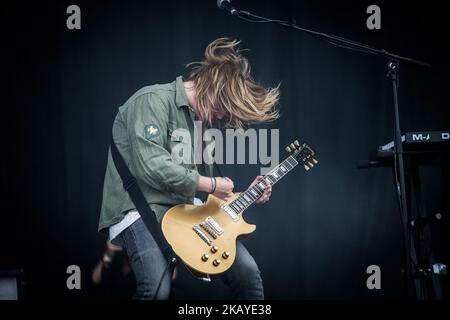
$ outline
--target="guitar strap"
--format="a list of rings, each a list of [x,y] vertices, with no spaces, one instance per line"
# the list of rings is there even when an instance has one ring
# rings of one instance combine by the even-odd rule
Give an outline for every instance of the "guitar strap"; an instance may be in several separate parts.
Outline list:
[[[162,234],[161,228],[156,218],[155,214],[148,204],[135,178],[131,173],[116,145],[112,135],[111,137],[111,152],[113,161],[121,179],[125,190],[127,191],[136,209],[139,213],[145,225],[155,240],[161,251],[170,264],[171,262],[173,267],[177,261],[177,257],[170,246],[167,242]]]

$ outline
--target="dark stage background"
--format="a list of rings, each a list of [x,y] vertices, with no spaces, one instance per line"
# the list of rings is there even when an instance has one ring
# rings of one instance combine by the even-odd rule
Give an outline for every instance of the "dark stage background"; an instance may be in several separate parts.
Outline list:
[[[271,201],[265,205],[251,209],[246,218],[257,225],[257,232],[244,241],[260,266],[268,299],[295,299],[402,298],[403,294],[401,271],[402,251],[400,220],[394,193],[391,170],[384,168],[358,171],[354,163],[393,138],[393,114],[391,85],[385,77],[385,63],[382,58],[344,50],[305,34],[269,24],[251,24],[230,16],[216,7],[215,1],[77,1],[15,3],[9,0],[1,3],[2,65],[2,116],[1,199],[2,203],[0,269],[25,269],[27,298],[88,298],[102,296],[90,285],[90,274],[104,247],[105,238],[96,232],[111,124],[118,108],[134,91],[147,84],[171,82],[180,74],[186,75],[185,63],[202,59],[204,47],[213,39],[224,36],[241,38],[257,80],[268,85],[281,84],[281,119],[266,127],[280,128],[281,147],[297,136],[315,146],[321,164],[309,173],[297,170],[275,187]],[[285,19],[295,18],[300,26],[347,37],[432,63],[433,69],[401,64],[400,105],[402,131],[450,129],[448,80],[444,60],[448,52],[440,35],[445,35],[442,3],[382,1],[241,1],[232,2],[238,7],[266,16]],[[230,294],[217,279],[210,285],[198,282],[183,274],[173,288],[173,298],[227,298]],[[437,169],[425,168],[422,173],[426,186],[428,213],[440,211]],[[223,166],[224,173],[235,181],[236,189],[241,191],[258,173],[258,165]],[[69,291],[66,287],[66,267],[72,264],[80,265],[83,277],[82,290]],[[372,4],[380,5],[382,14],[382,30],[373,31],[366,29],[366,7]],[[66,7],[74,3],[81,7],[82,30],[71,31],[66,28]],[[373,264],[380,265],[382,274],[382,290],[366,289],[366,267]],[[436,238],[438,260],[448,262],[448,235]]]

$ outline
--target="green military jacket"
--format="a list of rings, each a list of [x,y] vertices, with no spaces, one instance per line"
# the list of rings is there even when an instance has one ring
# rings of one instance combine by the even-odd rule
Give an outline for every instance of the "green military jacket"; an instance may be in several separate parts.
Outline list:
[[[195,114],[189,105],[183,83],[183,79],[180,75],[174,82],[167,84],[160,84],[144,87],[131,96],[119,109],[113,124],[113,137],[118,149],[138,183],[147,201],[160,222],[165,212],[172,206],[181,203],[192,203],[196,193],[199,175],[212,176],[212,165],[206,164],[196,165],[194,160],[187,163],[179,163],[172,158],[172,150],[179,144],[192,144],[180,146],[190,148],[194,155],[194,128]],[[116,169],[109,149],[103,189],[103,196],[98,229],[106,232],[108,227],[121,221],[127,212],[135,208],[123,185],[122,181]],[[173,134],[175,130],[180,128],[188,130],[192,139],[186,141]]]

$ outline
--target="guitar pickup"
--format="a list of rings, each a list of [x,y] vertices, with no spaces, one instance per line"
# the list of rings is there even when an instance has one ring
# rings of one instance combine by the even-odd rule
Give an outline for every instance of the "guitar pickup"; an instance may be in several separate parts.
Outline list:
[[[216,220],[209,216],[205,219],[205,223],[211,227],[209,228],[211,228],[219,235],[223,234],[224,230],[223,229]]]
[[[227,205],[223,205],[221,208],[235,221],[237,221],[239,218],[238,214],[229,206]]]
[[[217,221],[212,218],[213,217],[208,216],[205,220],[204,222],[200,223],[200,226],[205,230],[215,239],[219,236],[224,232],[223,228],[219,225]]]

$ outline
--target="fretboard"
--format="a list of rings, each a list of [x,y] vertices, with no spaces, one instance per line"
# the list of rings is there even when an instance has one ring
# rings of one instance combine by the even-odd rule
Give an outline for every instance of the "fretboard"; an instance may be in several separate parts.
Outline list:
[[[266,181],[269,181],[272,186],[280,180],[298,164],[297,160],[290,156],[264,176],[264,179],[250,187],[245,191],[240,194],[240,196],[230,203],[228,205],[236,214],[240,214],[256,201],[264,192],[266,187]]]

